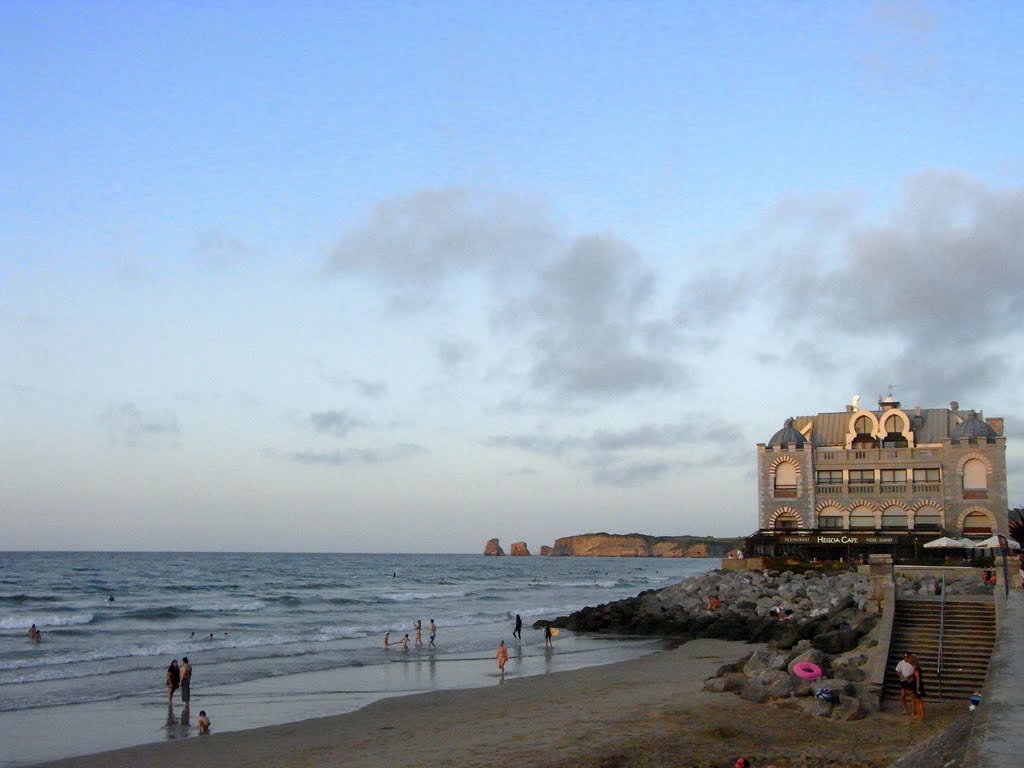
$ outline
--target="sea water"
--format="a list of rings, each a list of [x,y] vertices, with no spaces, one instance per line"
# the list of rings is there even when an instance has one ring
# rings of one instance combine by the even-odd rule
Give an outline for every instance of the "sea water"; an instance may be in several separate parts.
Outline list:
[[[664,586],[716,567],[717,559],[490,557],[479,555],[161,553],[0,553],[0,746],[0,765],[9,766],[131,744],[185,736],[176,713],[164,723],[166,669],[171,659],[187,656],[194,665],[192,710],[215,709],[217,730],[250,727],[348,711],[383,697],[426,690],[491,684],[494,673],[494,649],[501,638],[510,644],[515,614],[524,618],[523,642],[515,644],[509,674],[539,674],[634,657],[659,647],[649,642],[560,633],[554,654],[545,653],[541,633],[530,628],[533,622]],[[126,724],[116,736],[98,737],[93,720],[109,710]],[[46,749],[17,735],[39,728],[62,734]],[[382,647],[385,631],[395,644],[408,632],[410,650]],[[30,642],[26,633],[33,623],[42,631],[41,643]],[[432,618],[439,627],[434,647],[430,647],[427,627]],[[422,622],[422,646],[415,646],[414,621]],[[168,727],[149,731],[149,720]]]

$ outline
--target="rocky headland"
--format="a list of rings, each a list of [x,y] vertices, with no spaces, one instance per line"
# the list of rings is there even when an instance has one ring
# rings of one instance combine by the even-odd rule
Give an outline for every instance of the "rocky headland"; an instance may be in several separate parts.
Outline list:
[[[636,533],[626,534],[612,534],[601,532],[563,537],[556,539],[553,546],[542,545],[538,553],[542,556],[633,557],[697,558],[720,557],[742,546],[743,539],[693,536],[654,536]],[[484,549],[484,555],[504,555],[498,539],[490,539]],[[511,555],[530,555],[526,542],[514,542],[511,548]]]

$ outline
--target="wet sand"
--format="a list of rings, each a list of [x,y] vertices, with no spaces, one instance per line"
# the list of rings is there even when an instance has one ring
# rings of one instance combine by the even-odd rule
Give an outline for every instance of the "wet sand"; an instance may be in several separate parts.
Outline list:
[[[835,722],[805,716],[797,710],[747,703],[735,695],[700,692],[700,683],[723,663],[736,660],[757,647],[737,642],[698,640],[675,649],[616,664],[500,681],[487,688],[440,691],[382,700],[353,713],[249,730],[216,734],[217,712],[211,711],[213,735],[147,745],[54,762],[46,766],[200,768],[363,766],[370,768],[421,766],[493,767],[497,765],[538,766],[730,766],[739,754],[752,758],[755,766],[853,768],[885,766],[946,725],[963,708],[955,705],[931,706],[926,724],[912,723],[898,712],[882,712],[856,722]],[[117,728],[116,721],[96,722],[96,728]]]

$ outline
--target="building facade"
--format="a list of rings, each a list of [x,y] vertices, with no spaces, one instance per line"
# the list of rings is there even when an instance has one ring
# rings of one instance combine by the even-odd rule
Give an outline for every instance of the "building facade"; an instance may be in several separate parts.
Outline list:
[[[766,444],[758,444],[759,529],[762,537],[783,536],[790,544],[802,535],[811,543],[860,542],[881,544],[916,534],[978,538],[1008,533],[1008,506],[1003,418],[985,418],[981,412],[961,410],[955,401],[947,408],[905,409],[891,397],[880,398],[877,410],[861,409],[857,398],[843,410],[790,419]]]

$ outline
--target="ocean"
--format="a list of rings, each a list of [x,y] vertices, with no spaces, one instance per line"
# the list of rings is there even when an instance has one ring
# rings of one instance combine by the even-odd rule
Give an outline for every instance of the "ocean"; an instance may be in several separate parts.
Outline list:
[[[202,707],[209,710],[219,732],[351,711],[380,698],[430,690],[495,684],[494,651],[501,638],[511,645],[509,676],[539,674],[631,658],[661,648],[659,641],[585,636],[562,631],[552,652],[545,652],[542,634],[530,628],[533,622],[671,584],[716,567],[717,559],[486,557],[479,555],[165,553],[18,553],[0,553],[0,767],[12,766],[194,734],[192,721],[177,702],[168,712],[163,678],[170,659],[188,656],[194,667],[192,719]],[[423,626],[423,646],[383,648],[384,632],[396,643],[419,619]],[[524,619],[523,641],[515,644],[511,634],[516,613]],[[439,627],[435,647],[429,647],[426,628],[432,618]],[[111,733],[95,725],[109,715],[121,724]],[[41,643],[31,643],[26,633],[33,623],[42,633]],[[39,731],[60,734],[41,744]]]

